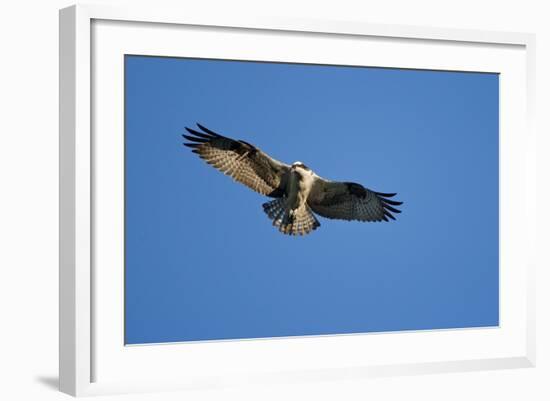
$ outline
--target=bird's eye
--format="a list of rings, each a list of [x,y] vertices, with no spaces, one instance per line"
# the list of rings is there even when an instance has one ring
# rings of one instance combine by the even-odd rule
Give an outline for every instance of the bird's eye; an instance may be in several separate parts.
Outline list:
[[[310,170],[305,164],[301,163],[301,167],[307,170]]]

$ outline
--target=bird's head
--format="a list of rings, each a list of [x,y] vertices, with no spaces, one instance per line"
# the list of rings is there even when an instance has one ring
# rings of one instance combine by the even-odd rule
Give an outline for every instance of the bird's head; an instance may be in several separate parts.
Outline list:
[[[303,163],[299,161],[297,161],[293,163],[292,162],[291,169],[295,170],[299,168],[307,170],[309,170],[309,168]]]
[[[303,163],[299,161],[295,161],[291,166],[291,169],[292,171],[300,173],[302,175],[313,174],[312,170]]]

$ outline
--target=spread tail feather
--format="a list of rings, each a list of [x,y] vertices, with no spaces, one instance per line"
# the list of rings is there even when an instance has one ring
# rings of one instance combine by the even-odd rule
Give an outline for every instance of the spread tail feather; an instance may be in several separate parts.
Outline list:
[[[264,211],[273,222],[273,225],[277,227],[281,233],[291,235],[306,235],[321,225],[307,204],[297,209],[287,211],[285,198],[279,198],[263,204]]]

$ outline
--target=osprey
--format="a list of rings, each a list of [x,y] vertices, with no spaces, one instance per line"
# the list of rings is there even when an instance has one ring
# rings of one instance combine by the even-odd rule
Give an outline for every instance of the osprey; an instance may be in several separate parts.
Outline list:
[[[281,233],[291,235],[305,235],[321,226],[314,213],[330,219],[336,219],[364,221],[381,221],[396,220],[392,213],[401,213],[394,207],[403,204],[391,199],[396,193],[383,193],[370,190],[357,183],[332,181],[322,178],[301,162],[295,162],[290,165],[277,161],[253,145],[242,140],[236,140],[220,135],[197,123],[200,131],[185,127],[190,135],[183,135],[190,143],[184,144],[208,163],[220,171],[259,193],[276,199],[263,204],[264,211]]]

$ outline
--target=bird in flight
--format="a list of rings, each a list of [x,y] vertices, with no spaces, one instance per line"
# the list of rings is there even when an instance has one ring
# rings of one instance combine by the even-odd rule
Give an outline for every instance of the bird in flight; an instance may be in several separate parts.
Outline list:
[[[321,226],[315,214],[331,219],[353,220],[371,222],[395,220],[393,214],[402,212],[394,207],[403,203],[391,199],[396,193],[383,193],[370,190],[357,183],[330,181],[319,176],[303,163],[298,161],[290,165],[277,161],[255,146],[242,140],[235,140],[221,135],[197,123],[198,130],[186,127],[187,133],[182,136],[190,142],[184,144],[205,161],[223,173],[261,194],[275,199],[263,204],[264,211],[281,233],[289,235],[306,235]]]

